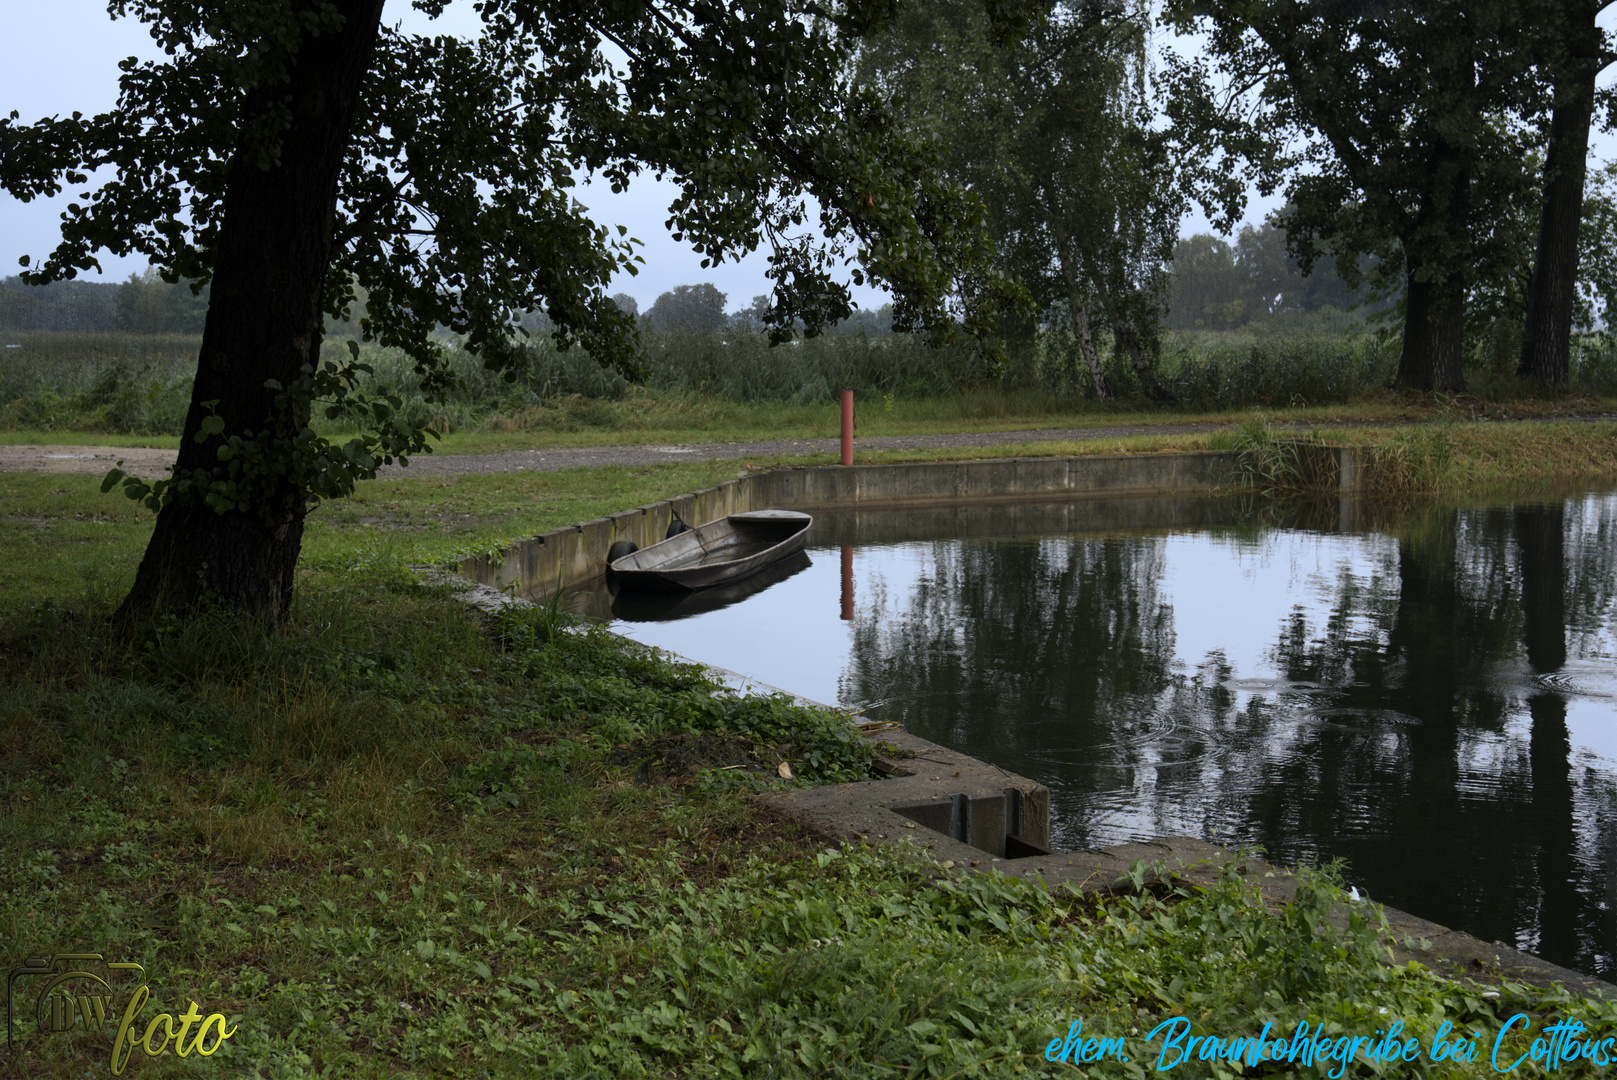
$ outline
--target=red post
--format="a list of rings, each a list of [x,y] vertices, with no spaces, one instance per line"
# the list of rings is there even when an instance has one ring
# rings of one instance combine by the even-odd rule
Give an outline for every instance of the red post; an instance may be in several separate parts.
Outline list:
[[[841,550],[841,620],[852,621],[854,616],[853,548],[849,545],[842,545]]]
[[[842,389],[841,394],[841,456],[840,463],[845,466],[853,464],[853,389]]]

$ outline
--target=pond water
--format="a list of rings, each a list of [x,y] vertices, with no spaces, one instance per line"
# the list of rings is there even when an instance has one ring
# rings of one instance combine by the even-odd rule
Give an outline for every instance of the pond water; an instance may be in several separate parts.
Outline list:
[[[1599,492],[1537,502],[1392,513],[1350,503],[1262,513],[1224,500],[1083,502],[818,516],[806,558],[753,585],[753,595],[708,598],[671,610],[619,601],[617,628],[630,636],[821,701],[842,703],[1046,784],[1052,793],[1052,845],[1065,851],[1181,833],[1225,844],[1260,844],[1278,861],[1347,859],[1347,879],[1377,900],[1610,980],[1617,968],[1617,494]]]

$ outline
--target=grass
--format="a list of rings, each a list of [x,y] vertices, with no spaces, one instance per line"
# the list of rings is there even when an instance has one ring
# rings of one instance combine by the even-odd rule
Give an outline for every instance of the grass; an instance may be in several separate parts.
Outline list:
[[[434,563],[492,550],[542,532],[722,482],[755,467],[830,463],[831,454],[759,457],[748,461],[723,461],[461,476],[387,478],[359,484],[353,497],[321,506],[307,521],[303,560],[308,567],[344,571],[390,560],[408,564]],[[1474,422],[1447,420],[1409,427],[1348,426],[1295,433],[1276,430],[1267,418],[1251,418],[1238,432],[1132,436],[1074,442],[1039,442],[943,451],[928,448],[860,453],[863,463],[1077,454],[1166,453],[1240,449],[1298,438],[1366,446],[1369,489],[1386,496],[1459,495],[1504,489],[1595,482],[1617,476],[1617,422]],[[0,473],[0,594],[13,609],[68,597],[113,600],[127,589],[151,531],[151,516],[120,496],[100,494],[98,476]],[[1280,492],[1289,484],[1271,478],[1258,486]]]
[[[1301,457],[1308,446],[1352,445],[1362,448],[1362,491],[1375,498],[1401,500],[1419,497],[1474,495],[1491,491],[1536,490],[1607,480],[1617,475],[1617,423],[1609,420],[1572,422],[1480,423],[1457,422],[1451,416],[1439,421],[1401,427],[1353,427],[1298,433],[1277,429],[1263,417],[1254,417],[1235,431],[1215,433],[1204,441],[1207,448],[1239,453],[1242,488],[1270,496],[1303,492],[1322,481],[1335,485],[1335,474],[1309,473]]]
[[[745,468],[737,462],[717,462],[468,476],[386,479],[361,483],[351,498],[322,505],[307,520],[302,565],[341,572],[378,563],[434,563],[495,548],[504,543],[729,479]],[[0,472],[0,614],[70,597],[104,602],[120,598],[128,588],[152,530],[153,515],[116,493],[102,495],[99,476]]]

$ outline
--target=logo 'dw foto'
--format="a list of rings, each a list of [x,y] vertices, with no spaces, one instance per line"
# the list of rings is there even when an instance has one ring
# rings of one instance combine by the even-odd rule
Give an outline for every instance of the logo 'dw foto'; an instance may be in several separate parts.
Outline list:
[[[99,953],[59,953],[46,958],[30,958],[10,973],[7,986],[7,1048],[12,1048],[17,1037],[18,1020],[27,1018],[18,1008],[19,990],[34,994],[33,1018],[35,1034],[67,1032],[79,1024],[90,1034],[104,1028],[109,1017],[120,1017],[116,1000],[121,992],[114,982],[129,983],[111,1053],[110,1066],[113,1076],[119,1076],[136,1046],[152,1057],[163,1054],[172,1042],[175,1055],[183,1057],[195,1052],[206,1058],[236,1032],[219,1012],[202,1017],[195,1002],[178,1017],[163,1012],[152,1019],[141,1036],[136,1022],[150,995],[140,963],[108,961]],[[211,1028],[215,1034],[210,1046],[204,1041]]]
[[[7,1047],[13,1046],[16,1037],[18,992],[33,993],[35,1005],[33,1012],[37,1033],[56,1033],[68,1031],[80,1022],[88,1032],[104,1028],[109,1014],[117,1016],[112,1003],[119,992],[111,980],[128,981],[127,990],[132,991],[144,982],[144,970],[141,964],[129,962],[110,962],[98,953],[59,953],[46,958],[27,958],[21,968],[12,969],[8,982],[7,1007]],[[105,978],[91,967],[107,972]],[[24,980],[44,978],[43,983]]]

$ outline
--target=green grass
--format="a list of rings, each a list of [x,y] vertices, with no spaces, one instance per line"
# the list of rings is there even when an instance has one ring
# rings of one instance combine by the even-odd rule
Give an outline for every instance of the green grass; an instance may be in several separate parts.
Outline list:
[[[321,505],[307,520],[304,565],[338,570],[388,560],[416,564],[435,563],[492,550],[543,532],[722,482],[753,469],[779,464],[827,464],[832,454],[759,457],[748,462],[728,461],[446,477],[389,478],[361,483],[352,498]],[[1356,426],[1279,433],[1259,419],[1248,424],[1268,439],[1300,437],[1368,446],[1373,486],[1388,494],[1460,495],[1469,492],[1599,480],[1617,475],[1617,426],[1611,423],[1467,422],[1451,420],[1409,428]],[[117,494],[101,495],[97,476],[0,472],[0,612],[67,597],[119,598],[128,587],[151,530],[151,515]],[[1240,449],[1238,432],[1189,435],[1134,436],[1072,442],[1040,442],[946,451],[928,449],[861,452],[859,460],[866,463],[1073,454],[1159,453]]]
[[[436,563],[687,491],[714,485],[745,470],[739,462],[715,462],[469,476],[386,479],[361,483],[352,498],[320,505],[307,519],[302,564],[339,570],[379,562]],[[101,495],[99,476],[62,474],[0,473],[0,617],[50,600],[85,597],[119,599],[128,588],[152,530],[153,515],[117,492]]]
[[[1203,1034],[1241,1035],[1307,1018],[1348,1034],[1370,1034],[1396,1016],[1426,1045],[1443,1021],[1492,1033],[1516,1010],[1611,1026],[1613,1007],[1510,986],[1497,997],[1382,962],[1373,919],[1337,929],[1324,917],[1342,898],[1328,879],[1310,878],[1299,905],[1269,912],[1235,879],[1206,892],[1133,891],[1105,901],[1048,894],[1037,885],[980,876],[956,882],[890,854],[832,848],[763,812],[746,793],[774,783],[781,758],[808,782],[860,776],[869,754],[837,717],[719,694],[701,677],[600,633],[560,633],[560,616],[544,610],[489,623],[405,569],[735,476],[740,462],[372,482],[311,518],[292,620],[274,634],[210,619],[162,623],[121,639],[105,626],[150,533],[150,516],[88,477],[0,474],[0,934],[11,957],[86,949],[145,964],[155,1013],[195,1001],[240,1027],[213,1059],[137,1056],[125,1075],[302,1077],[989,1076],[1070,1072],[1043,1061],[1044,1045],[1082,1018],[1087,1033],[1126,1038],[1140,1058],[1090,1073],[1135,1076],[1156,1022],[1182,1015]],[[1453,424],[1444,433],[1463,480],[1616,467],[1617,427]],[[109,1034],[47,1036],[0,1064],[0,1075],[102,1075]],[[1198,436],[1038,448],[1143,452],[1213,445]],[[1488,1075],[1480,1069],[1409,1065],[1401,1075]],[[1172,1075],[1214,1076],[1211,1064],[1190,1061]],[[1341,437],[1399,439],[1399,431],[1342,433]]]
[[[1517,1010],[1545,1018],[1567,1012],[1604,1031],[1617,1020],[1615,1007],[1510,985],[1486,995],[1413,968],[1388,967],[1373,912],[1359,907],[1345,928],[1330,921],[1343,896],[1328,877],[1307,876],[1296,904],[1270,912],[1237,874],[1209,890],[1128,889],[1109,900],[1047,893],[1039,884],[979,875],[955,881],[894,854],[830,847],[763,813],[746,796],[788,759],[804,782],[860,776],[869,751],[839,720],[770,700],[715,696],[711,683],[600,633],[568,634],[543,610],[486,624],[439,591],[414,585],[397,564],[375,564],[356,574],[307,573],[292,621],[277,634],[212,620],[157,625],[129,640],[109,637],[91,609],[38,612],[0,637],[0,935],[12,957],[88,950],[143,963],[152,999],[142,1019],[194,1002],[226,1017],[236,1033],[212,1059],[136,1056],[129,1075],[300,1077],[945,1077],[1067,1074],[1042,1054],[1077,1019],[1089,1035],[1124,1038],[1133,1065],[1099,1064],[1091,1075],[1135,1076],[1159,1049],[1144,1038],[1161,1021],[1183,1016],[1198,1034],[1242,1035],[1308,1020],[1338,1034],[1370,1034],[1396,1017],[1426,1045],[1444,1022],[1493,1033]],[[102,1076],[112,1027],[97,1034],[29,1035],[3,1068],[7,1075]],[[684,750],[695,770],[643,773],[641,763],[677,759]],[[1485,1068],[1426,1068],[1427,1075],[1487,1075]],[[1229,1075],[1192,1060],[1174,1075]]]

